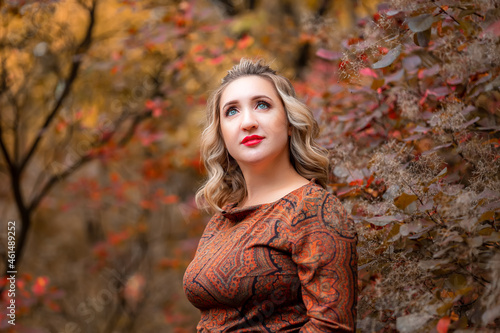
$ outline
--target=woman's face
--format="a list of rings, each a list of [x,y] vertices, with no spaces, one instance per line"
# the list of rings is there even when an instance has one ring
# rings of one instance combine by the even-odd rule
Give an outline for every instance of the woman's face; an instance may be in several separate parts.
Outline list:
[[[242,77],[229,84],[222,93],[220,103],[220,125],[223,139],[230,155],[235,159],[240,167],[274,167],[289,162],[288,139],[291,132],[284,107],[273,83],[266,79],[255,75]]]

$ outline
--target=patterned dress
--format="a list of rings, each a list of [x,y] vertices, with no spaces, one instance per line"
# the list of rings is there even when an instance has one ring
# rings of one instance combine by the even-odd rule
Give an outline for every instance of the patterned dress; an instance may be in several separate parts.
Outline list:
[[[357,291],[357,260],[356,247],[357,239],[353,223],[338,199],[311,180],[309,183],[289,193],[275,202],[237,209],[236,204],[226,205],[221,213],[215,214],[208,224],[200,241],[195,257],[184,274],[184,290],[190,302],[201,310],[201,319],[197,327],[198,332],[355,332]]]

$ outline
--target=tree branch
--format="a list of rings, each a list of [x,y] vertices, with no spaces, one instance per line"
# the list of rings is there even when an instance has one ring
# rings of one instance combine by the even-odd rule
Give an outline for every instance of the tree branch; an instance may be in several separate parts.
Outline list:
[[[456,19],[455,18],[455,17],[450,14],[441,6],[437,4],[434,5],[441,10],[440,11],[440,12],[446,14],[448,16],[459,25],[460,25],[460,22]],[[432,2],[435,2],[435,0],[432,0]]]
[[[3,139],[3,136],[2,125],[0,121],[0,146],[2,153],[2,154],[4,157],[8,166],[9,170],[11,173],[11,175],[15,167],[8,152]]]
[[[12,171],[14,166],[10,156],[8,152],[7,148],[3,139],[3,131],[1,120],[1,112],[0,114],[0,148],[8,166],[9,170],[12,174]],[[7,91],[7,75],[6,71],[5,58],[2,58],[1,65],[2,70],[0,76],[0,95]]]
[[[234,16],[238,14],[238,10],[237,9],[234,5],[231,0],[213,0],[213,2],[214,2],[220,6],[224,11],[226,15],[230,16]]]
[[[132,121],[131,125],[126,132],[118,142],[118,147],[122,147],[130,141],[136,129],[141,122],[146,119],[151,117],[153,111],[149,110],[150,111],[144,111],[141,113],[136,114]],[[156,74],[151,77],[155,82],[153,91],[151,97],[159,96],[163,96],[159,89],[160,85],[160,81],[161,69]],[[159,68],[163,68],[164,61]]]
[[[134,117],[131,125],[123,136],[118,142],[118,146],[122,147],[127,143],[128,143],[133,136],[134,133],[139,124],[145,119],[150,117],[152,113],[151,111],[147,111],[142,114],[139,114]]]
[[[14,109],[14,121],[13,130],[14,134],[13,153],[13,163],[16,164],[18,163],[19,155],[19,135],[20,113],[20,109],[18,104],[15,98],[10,92],[11,91],[7,91],[7,95]]]
[[[62,172],[51,176],[50,178],[45,184],[42,189],[31,201],[29,208],[31,210],[37,209],[36,208],[43,198],[51,189],[55,184],[65,179],[86,163],[94,159],[92,155],[87,154],[79,158],[79,160]],[[130,141],[138,125],[145,119],[151,116],[151,110],[143,113],[135,115],[132,123],[124,135],[118,143],[118,147],[122,147]],[[125,117],[121,117],[116,121],[115,130],[99,142],[94,143],[91,147],[95,148],[102,147],[112,139],[125,119]]]
[[[7,77],[6,66],[5,61],[6,63],[6,58],[4,57],[2,57],[1,64],[2,68],[2,72],[0,74],[0,95],[7,91]]]
[[[444,220],[441,216],[437,210],[437,207],[434,207],[434,210],[436,214],[439,218],[439,221],[437,221],[427,210],[425,213],[429,218],[429,219],[437,225],[443,227],[445,223],[444,224]],[[419,195],[407,181],[403,178],[402,180],[403,182],[417,198],[417,199],[423,207],[424,205],[424,203],[422,199]]]
[[[38,206],[41,201],[54,185],[60,181],[66,178],[86,163],[92,160],[92,159],[89,155],[85,155],[76,162],[61,173],[52,175],[42,189],[38,194],[31,202],[29,206],[29,210],[32,211]]]
[[[295,65],[297,76],[300,77],[303,75],[303,70],[309,61],[309,57],[311,48],[311,42],[305,42],[300,48],[298,52],[298,56],[295,61]],[[330,0],[322,0],[317,9],[315,15],[315,20],[319,20],[326,14]]]
[[[33,156],[44,134],[55,117],[64,101],[68,95],[77,76],[83,59],[83,55],[89,48],[91,44],[93,31],[95,23],[95,11],[97,2],[95,1],[89,9],[89,24],[84,38],[76,50],[70,72],[65,82],[64,90],[58,98],[52,110],[47,117],[44,123],[38,132],[36,137],[28,152],[22,160],[19,167],[21,173],[28,162]]]

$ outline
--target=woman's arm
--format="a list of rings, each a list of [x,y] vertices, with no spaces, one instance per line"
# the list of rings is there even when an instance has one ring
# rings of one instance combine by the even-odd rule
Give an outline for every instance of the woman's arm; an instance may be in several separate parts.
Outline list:
[[[338,199],[326,191],[321,195],[304,198],[302,211],[297,215],[295,223],[296,227],[292,258],[298,267],[298,273],[301,284],[303,301],[306,307],[309,320],[299,332],[354,332],[356,324],[357,284],[357,256],[356,249],[357,239],[353,223]]]

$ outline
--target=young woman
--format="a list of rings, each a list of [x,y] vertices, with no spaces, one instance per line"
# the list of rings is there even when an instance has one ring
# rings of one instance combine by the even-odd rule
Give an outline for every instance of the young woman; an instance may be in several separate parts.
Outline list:
[[[201,319],[197,327],[198,332],[354,332],[356,323],[357,275],[356,235],[352,221],[337,198],[325,190],[326,186],[329,160],[326,151],[314,142],[320,130],[309,109],[295,97],[295,91],[289,81],[261,62],[243,59],[227,75],[208,101],[207,126],[202,135],[201,152],[209,177],[197,194],[197,201],[211,207],[216,213],[209,222],[200,241],[195,257],[184,274],[184,290],[190,302],[201,310]]]

